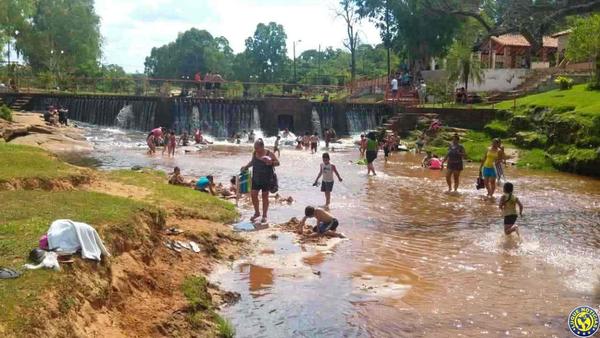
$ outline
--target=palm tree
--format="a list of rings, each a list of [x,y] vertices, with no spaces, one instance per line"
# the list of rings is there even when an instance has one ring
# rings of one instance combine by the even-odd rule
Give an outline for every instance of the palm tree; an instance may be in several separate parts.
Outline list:
[[[447,59],[447,64],[448,80],[453,83],[464,83],[465,92],[468,92],[468,84],[471,82],[478,84],[482,83],[484,78],[484,71],[483,71],[480,59],[475,56],[472,50],[472,46],[458,40],[453,43],[450,49]]]

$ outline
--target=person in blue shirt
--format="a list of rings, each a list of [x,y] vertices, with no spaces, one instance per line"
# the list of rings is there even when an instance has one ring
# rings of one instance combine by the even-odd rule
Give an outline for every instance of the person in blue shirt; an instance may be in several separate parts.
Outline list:
[[[196,182],[195,186],[195,190],[201,191],[202,192],[209,193],[214,196],[216,194],[215,192],[215,188],[214,179],[212,175],[207,175],[209,176],[203,176],[199,178]]]

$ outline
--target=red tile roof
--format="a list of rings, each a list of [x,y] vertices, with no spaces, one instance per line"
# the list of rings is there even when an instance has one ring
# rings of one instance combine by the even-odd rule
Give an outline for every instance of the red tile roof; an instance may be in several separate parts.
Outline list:
[[[491,39],[495,42],[501,45],[507,46],[526,47],[530,47],[530,43],[521,35],[515,34],[507,34],[501,35],[496,37],[492,35]],[[558,42],[556,38],[545,36],[547,37],[543,37],[543,46],[549,48],[558,48]]]

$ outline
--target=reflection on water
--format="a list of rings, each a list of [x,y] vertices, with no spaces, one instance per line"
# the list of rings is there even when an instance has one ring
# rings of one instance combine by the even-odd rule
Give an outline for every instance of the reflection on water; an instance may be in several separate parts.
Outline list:
[[[457,194],[445,194],[444,173],[419,168],[420,157],[407,153],[394,154],[386,165],[380,159],[376,164],[378,177],[366,177],[366,167],[354,164],[357,154],[349,139],[341,149],[330,154],[344,180],[335,184],[330,211],[340,220],[340,229],[351,239],[340,244],[331,252],[311,254],[289,264],[282,264],[275,258],[290,253],[301,253],[303,248],[283,235],[261,254],[264,262],[239,266],[219,279],[224,288],[242,293],[241,302],[224,310],[241,337],[325,336],[400,336],[405,337],[496,336],[564,337],[570,335],[565,323],[569,312],[578,305],[589,304],[596,306],[600,298],[600,180],[558,173],[550,173],[507,168],[506,175],[515,185],[515,193],[525,204],[524,217],[518,221],[524,242],[519,246],[504,237],[502,221],[496,201],[482,199],[483,192],[474,189],[478,164],[467,164],[462,176],[462,185]],[[102,161],[105,168],[123,168],[140,165],[170,170],[177,165],[189,176],[213,173],[223,183],[250,159],[250,146],[233,146],[223,143],[192,153],[179,153],[174,159],[145,155],[144,134],[110,132],[106,130],[90,129],[90,138],[98,145],[94,156]],[[322,193],[312,185],[321,161],[321,157],[287,147],[282,150],[281,165],[277,170],[282,194],[293,196],[296,202],[290,206],[272,203],[271,222],[281,222],[302,215],[305,205],[323,203]],[[295,274],[293,264],[306,266],[310,274]],[[243,208],[242,215],[248,217],[252,211]]]

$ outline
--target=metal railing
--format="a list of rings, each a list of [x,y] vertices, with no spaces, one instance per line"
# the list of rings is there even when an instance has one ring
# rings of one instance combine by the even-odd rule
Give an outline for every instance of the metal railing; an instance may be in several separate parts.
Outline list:
[[[74,94],[96,94],[134,96],[187,97],[210,98],[236,98],[245,99],[271,97],[280,97],[301,98],[320,101],[344,97],[349,92],[349,87],[345,86],[321,85],[311,85],[284,83],[239,82],[235,81],[212,82],[178,79],[172,79],[137,77],[111,78],[66,77],[58,80],[39,77],[14,77],[19,93],[51,93]]]

